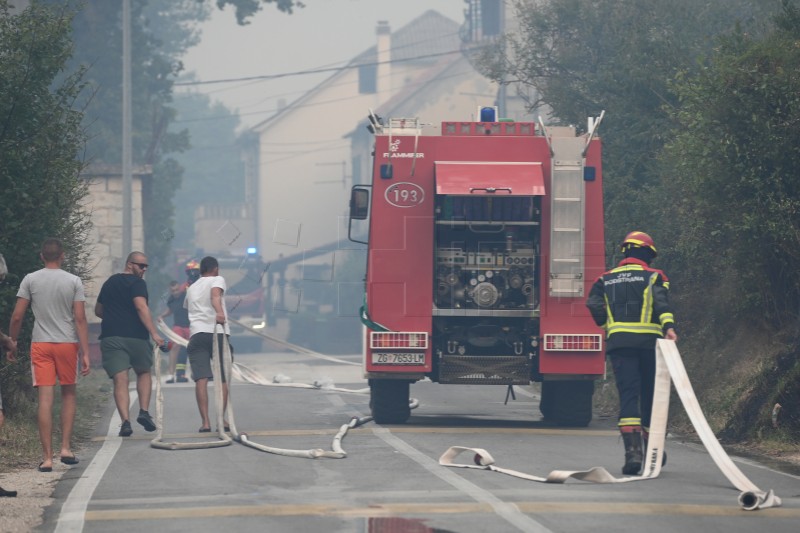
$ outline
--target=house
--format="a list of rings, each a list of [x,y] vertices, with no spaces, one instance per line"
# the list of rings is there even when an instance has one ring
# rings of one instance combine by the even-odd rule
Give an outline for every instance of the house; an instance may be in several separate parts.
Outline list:
[[[493,102],[498,89],[474,69],[462,52],[461,24],[430,9],[395,32],[385,20],[376,25],[376,44],[357,56],[340,70],[268,119],[253,128],[255,155],[244,156],[251,161],[257,184],[255,214],[258,249],[265,262],[273,265],[266,278],[270,301],[268,313],[299,318],[305,311],[319,319],[320,314],[344,319],[358,325],[358,295],[364,291],[361,280],[364,264],[363,249],[347,240],[348,204],[351,184],[365,182],[371,162],[368,133],[364,127],[369,110],[416,116],[436,128],[441,121],[473,117],[479,105]],[[328,289],[333,291],[332,296],[322,296]]]
[[[402,105],[393,106],[396,110],[435,124],[442,120],[471,116],[479,104],[493,101],[496,91],[486,79],[475,71],[461,53],[460,24],[430,9],[394,33],[386,21],[377,22],[376,45],[356,57],[346,66],[267,120],[252,128],[258,139],[256,228],[258,247],[265,261],[325,246],[337,247],[337,243],[345,239],[349,189],[352,183],[362,181],[369,157],[351,152],[351,138],[353,130],[363,124],[370,110],[382,109],[387,103],[401,98]]]

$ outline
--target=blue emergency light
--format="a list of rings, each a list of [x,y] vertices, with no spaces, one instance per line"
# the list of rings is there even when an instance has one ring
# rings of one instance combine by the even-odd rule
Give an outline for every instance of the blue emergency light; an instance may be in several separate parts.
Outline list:
[[[480,110],[480,122],[496,122],[497,120],[496,115],[497,111],[495,107],[482,107]]]

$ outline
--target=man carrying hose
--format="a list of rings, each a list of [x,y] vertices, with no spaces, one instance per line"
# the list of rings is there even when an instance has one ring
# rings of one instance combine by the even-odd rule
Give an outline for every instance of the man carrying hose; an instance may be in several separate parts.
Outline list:
[[[227,311],[224,299],[224,293],[227,288],[225,280],[219,273],[219,264],[216,258],[208,256],[200,261],[200,278],[188,287],[184,304],[188,311],[191,335],[187,349],[191,370],[192,378],[195,382],[196,398],[202,422],[199,432],[211,432],[208,408],[208,381],[213,378],[211,362],[215,330],[221,330],[225,334],[217,336],[218,350],[222,372],[223,402],[223,414],[227,406],[228,386],[222,361],[223,341],[227,342],[232,354],[233,350],[229,343],[230,330],[227,321]],[[228,431],[228,424],[224,421],[225,431]]]
[[[668,300],[669,282],[665,273],[649,266],[657,254],[653,239],[645,232],[633,231],[626,236],[621,245],[624,258],[616,267],[601,275],[594,284],[586,303],[596,324],[607,331],[607,352],[612,364],[620,399],[619,427],[625,448],[625,462],[622,470],[624,475],[635,475],[640,471],[643,460],[643,446],[646,450],[653,400],[656,366],[655,348],[657,339],[677,340],[675,320]]]

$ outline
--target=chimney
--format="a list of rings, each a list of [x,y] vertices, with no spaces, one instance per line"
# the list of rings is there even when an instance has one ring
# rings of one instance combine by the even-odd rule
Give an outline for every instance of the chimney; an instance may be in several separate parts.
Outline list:
[[[390,91],[391,87],[391,30],[388,21],[378,21],[376,29],[377,41],[377,53],[376,86],[378,101],[379,104],[388,100],[391,95]]]

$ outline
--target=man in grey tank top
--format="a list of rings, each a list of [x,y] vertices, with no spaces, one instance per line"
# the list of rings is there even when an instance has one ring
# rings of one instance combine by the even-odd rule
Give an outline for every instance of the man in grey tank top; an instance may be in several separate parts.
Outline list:
[[[9,335],[15,342],[19,335],[25,314],[29,306],[33,309],[34,321],[30,351],[33,385],[38,391],[38,425],[43,454],[38,468],[39,472],[51,472],[53,464],[52,433],[52,413],[56,381],[61,385],[61,435],[60,462],[69,465],[77,464],[78,460],[71,449],[70,443],[76,408],[76,387],[79,368],[79,350],[80,354],[80,374],[86,376],[90,371],[88,333],[83,284],[79,277],[60,269],[65,257],[62,243],[58,239],[47,238],[42,245],[40,256],[45,266],[41,269],[25,276],[21,282],[9,328]],[[13,360],[13,354],[9,354],[9,359]]]

